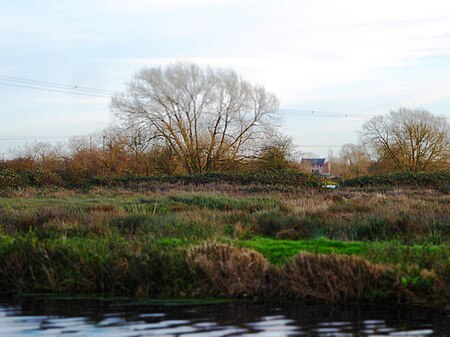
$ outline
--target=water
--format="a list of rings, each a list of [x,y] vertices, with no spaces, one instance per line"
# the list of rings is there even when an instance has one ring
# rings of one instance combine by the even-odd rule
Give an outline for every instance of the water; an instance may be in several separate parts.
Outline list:
[[[333,337],[368,336],[390,336],[394,337],[417,336],[450,336],[450,323],[448,317],[429,310],[419,309],[402,310],[393,308],[335,307],[320,305],[231,303],[194,305],[137,304],[129,301],[108,300],[54,299],[33,297],[16,299],[0,299],[0,336],[14,337],[19,336],[127,336],[131,337],[148,336],[168,337],[173,336],[196,337],[243,336],[275,337],[288,336],[320,336]]]

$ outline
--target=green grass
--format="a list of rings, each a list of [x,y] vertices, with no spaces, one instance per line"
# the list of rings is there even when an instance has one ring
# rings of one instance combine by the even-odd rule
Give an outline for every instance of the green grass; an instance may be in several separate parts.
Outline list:
[[[233,210],[245,210],[253,212],[277,208],[280,204],[280,202],[274,198],[264,197],[233,198],[222,196],[189,195],[178,195],[168,197],[170,200],[176,203],[203,208],[228,211]]]
[[[166,213],[175,207],[186,206],[185,209],[193,208],[200,209],[207,209],[223,211],[239,210],[254,211],[277,209],[280,205],[280,201],[276,199],[268,197],[236,197],[234,198],[218,195],[187,194],[185,195],[176,195],[158,196],[153,198],[149,198],[141,195],[109,196],[98,196],[80,195],[60,197],[34,197],[29,199],[25,199],[21,197],[9,198],[2,198],[1,207],[7,210],[24,210],[35,211],[40,208],[49,206],[60,207],[73,211],[83,211],[87,208],[97,205],[112,205],[129,212],[140,213]]]
[[[322,238],[311,240],[279,240],[263,237],[256,237],[250,240],[236,242],[236,244],[241,247],[251,248],[259,252],[266,258],[273,263],[281,265],[300,252],[307,252],[319,254],[331,254],[356,255],[364,257],[373,262],[397,265],[401,267],[405,270],[409,267],[413,267],[417,269],[431,269],[442,264],[446,264],[450,263],[448,259],[450,255],[450,246],[446,244],[438,245],[406,245],[396,241],[372,242],[349,242],[335,241]]]
[[[367,252],[367,244],[360,242],[349,242],[333,241],[322,238],[311,240],[301,240],[297,241],[291,240],[278,240],[262,237],[257,237],[251,240],[239,242],[241,246],[253,249],[259,252],[271,262],[277,264],[284,264],[288,259],[302,251],[321,254],[327,254],[332,253],[350,255],[365,255]]]

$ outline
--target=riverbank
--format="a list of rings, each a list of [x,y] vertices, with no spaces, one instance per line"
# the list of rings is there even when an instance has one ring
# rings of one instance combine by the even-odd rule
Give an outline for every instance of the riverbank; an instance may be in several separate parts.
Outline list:
[[[72,190],[29,190],[17,192],[1,199],[0,214],[0,288],[5,292],[98,293],[145,297],[197,297],[212,296],[242,298],[291,298],[337,302],[382,302],[411,303],[445,308],[449,305],[450,263],[450,196],[439,191],[420,189],[370,192],[346,189],[331,191],[306,190],[289,193],[243,192],[225,184],[212,189],[199,186],[177,186],[157,191],[135,191],[128,189],[94,189],[87,192]]]

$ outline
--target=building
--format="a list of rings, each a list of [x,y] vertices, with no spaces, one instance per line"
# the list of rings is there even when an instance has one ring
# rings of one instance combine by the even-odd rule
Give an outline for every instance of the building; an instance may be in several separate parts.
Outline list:
[[[301,161],[301,165],[303,169],[307,172],[321,175],[326,176],[330,176],[332,171],[331,170],[331,163],[326,162],[325,158],[302,158]]]

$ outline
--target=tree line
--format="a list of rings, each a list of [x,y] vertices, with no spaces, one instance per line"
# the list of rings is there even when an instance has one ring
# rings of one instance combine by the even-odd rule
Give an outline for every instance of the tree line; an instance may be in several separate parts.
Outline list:
[[[345,144],[337,155],[330,154],[330,159],[334,164],[335,173],[343,177],[352,177],[370,174],[405,172],[419,172],[450,171],[450,127],[445,117],[434,115],[424,109],[411,109],[401,108],[386,115],[375,117],[364,123],[359,133],[359,142],[355,144]]]
[[[1,163],[1,167],[17,170],[46,170],[74,180],[97,176],[193,174],[216,172],[257,172],[263,170],[302,169],[298,162],[301,157],[291,139],[283,134],[278,121],[279,98],[261,86],[252,84],[230,69],[202,67],[192,63],[182,62],[163,67],[143,68],[132,79],[124,92],[113,97],[111,103],[111,110],[117,119],[117,124],[87,137],[73,137],[68,143],[55,145],[43,142],[29,144],[14,153],[13,159]],[[407,172],[450,170],[450,125],[444,117],[434,115],[424,110],[401,108],[386,115],[375,117],[364,123],[360,131],[358,144],[345,144],[339,153],[330,155],[334,173],[343,177],[363,176],[370,173]]]

